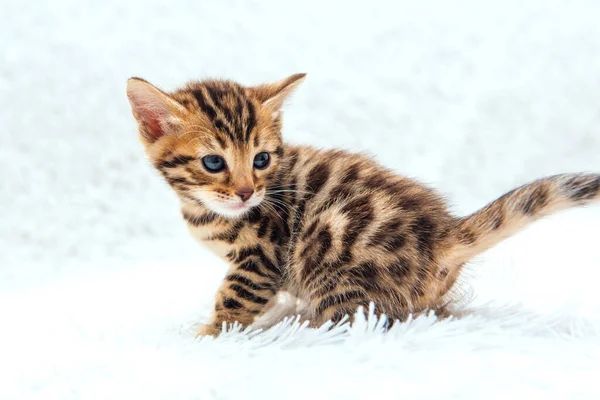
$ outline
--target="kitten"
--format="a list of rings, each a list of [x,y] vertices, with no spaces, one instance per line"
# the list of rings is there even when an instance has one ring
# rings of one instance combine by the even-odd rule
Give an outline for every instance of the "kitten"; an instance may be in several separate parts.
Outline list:
[[[395,174],[363,156],[342,151],[287,145],[282,142],[282,104],[306,75],[296,74],[275,83],[246,87],[232,81],[212,80],[191,83],[169,94],[139,78],[130,78],[127,84],[127,95],[139,127],[139,136],[152,163],[181,199],[182,214],[192,235],[228,261],[230,268],[217,294],[211,322],[200,330],[199,334],[217,335],[225,323],[251,324],[274,304],[277,292],[287,291],[306,303],[306,318],[316,327],[330,320],[335,322],[374,301],[377,314],[384,313],[392,320],[405,320],[409,314],[432,310],[443,313],[448,295],[465,263],[537,219],[563,209],[588,203],[599,198],[600,174],[565,174],[544,178],[511,191],[470,216],[454,217],[438,194],[415,181]]]

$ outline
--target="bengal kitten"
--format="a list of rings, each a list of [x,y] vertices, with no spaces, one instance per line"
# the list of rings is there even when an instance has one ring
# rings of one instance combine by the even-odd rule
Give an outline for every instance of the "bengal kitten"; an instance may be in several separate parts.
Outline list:
[[[277,292],[287,291],[306,303],[306,318],[315,326],[353,315],[358,307],[374,302],[377,314],[384,313],[392,320],[404,320],[409,315],[427,310],[442,311],[449,293],[465,263],[537,219],[563,209],[588,203],[599,198],[600,174],[562,174],[541,179],[513,190],[468,217],[453,217],[440,195],[417,182],[396,174],[364,156],[337,150],[319,150],[309,147],[287,145],[282,142],[282,104],[306,74],[296,74],[277,82],[250,87],[224,80],[195,81],[168,94],[140,78],[128,79],[127,93],[143,145],[153,164],[180,197],[183,216],[192,235],[230,263],[229,271],[217,294],[212,320],[198,334],[217,335],[225,323],[251,324],[274,304]]]

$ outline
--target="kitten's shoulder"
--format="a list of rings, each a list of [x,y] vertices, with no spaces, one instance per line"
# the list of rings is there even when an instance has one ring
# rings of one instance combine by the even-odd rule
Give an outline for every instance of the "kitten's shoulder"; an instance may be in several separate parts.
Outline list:
[[[286,158],[302,162],[299,164],[314,163],[324,163],[338,166],[342,168],[354,166],[354,168],[369,169],[379,170],[381,172],[390,173],[391,171],[376,161],[374,157],[367,153],[357,152],[341,149],[327,149],[304,145],[284,145],[284,151]]]

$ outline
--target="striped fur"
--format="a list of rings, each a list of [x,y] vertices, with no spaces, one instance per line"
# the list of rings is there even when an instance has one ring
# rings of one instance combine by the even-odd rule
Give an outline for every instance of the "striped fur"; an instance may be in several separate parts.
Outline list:
[[[337,320],[374,300],[377,312],[399,320],[428,309],[441,312],[465,262],[540,218],[566,208],[583,205],[598,199],[600,190],[600,174],[566,174],[545,178],[511,191],[470,216],[460,218],[451,215],[441,197],[430,189],[413,180],[400,176],[359,154],[283,144],[281,133],[281,108],[285,99],[305,75],[298,74],[275,83],[246,88],[234,82],[213,80],[191,83],[171,93],[166,93],[136,77],[128,82],[128,95],[139,126],[140,137],[153,164],[181,199],[183,217],[192,235],[228,261],[230,268],[216,296],[213,319],[200,333],[217,335],[223,323],[239,322],[247,326],[273,305],[277,292],[288,291],[307,304],[306,316],[316,326],[330,319]],[[222,156],[228,167],[219,173],[209,172],[200,160],[211,153]],[[269,152],[270,162],[265,169],[253,168],[253,159],[259,152]],[[235,198],[241,187],[254,190],[251,199],[242,204]],[[233,204],[242,211],[222,212],[220,208]]]

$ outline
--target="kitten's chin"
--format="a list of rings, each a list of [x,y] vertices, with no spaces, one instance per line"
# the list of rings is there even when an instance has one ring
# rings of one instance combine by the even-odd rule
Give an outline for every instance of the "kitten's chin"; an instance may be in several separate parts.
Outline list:
[[[211,211],[219,215],[228,219],[236,219],[241,217],[253,208],[253,206],[247,206],[236,208],[232,208],[225,206],[205,203],[205,206]]]
[[[225,218],[230,219],[236,219],[241,217],[247,213],[252,209],[260,204],[261,199],[253,198],[243,203],[227,203],[215,201],[211,201],[207,199],[201,199],[202,204],[209,210]]]

